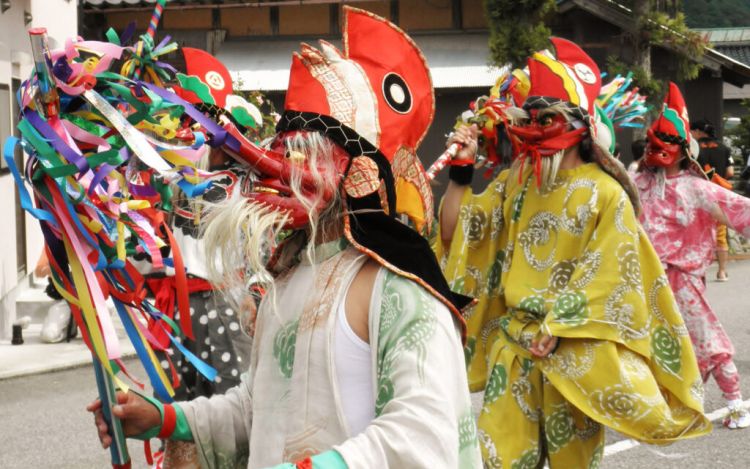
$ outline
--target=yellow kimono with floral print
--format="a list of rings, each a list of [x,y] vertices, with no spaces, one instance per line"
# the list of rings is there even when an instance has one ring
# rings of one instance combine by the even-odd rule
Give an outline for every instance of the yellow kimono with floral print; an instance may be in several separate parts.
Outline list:
[[[553,188],[543,195],[529,169],[510,179],[506,170],[482,194],[474,195],[468,187],[462,200],[458,223],[448,252],[437,237],[436,253],[454,290],[476,297],[479,303],[468,313],[468,337],[466,356],[471,390],[486,391],[479,426],[486,467],[532,468],[548,457],[552,467],[598,467],[603,446],[603,432],[598,428],[601,423],[629,436],[648,443],[665,443],[710,432],[710,424],[702,414],[702,384],[689,338],[658,257],[637,222],[633,208],[622,187],[593,162],[570,170],[561,170]],[[541,330],[560,338],[558,348],[544,360],[533,357],[527,350]]]

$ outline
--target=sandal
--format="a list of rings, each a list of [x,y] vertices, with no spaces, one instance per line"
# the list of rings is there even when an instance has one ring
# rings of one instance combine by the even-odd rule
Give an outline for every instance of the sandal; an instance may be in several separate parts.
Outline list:
[[[729,279],[728,275],[725,271],[721,276],[720,273],[717,273],[716,280],[718,282],[727,282]]]
[[[745,428],[750,427],[750,413],[746,410],[740,406],[735,407],[729,407],[729,413],[722,424],[729,429],[741,429]]]

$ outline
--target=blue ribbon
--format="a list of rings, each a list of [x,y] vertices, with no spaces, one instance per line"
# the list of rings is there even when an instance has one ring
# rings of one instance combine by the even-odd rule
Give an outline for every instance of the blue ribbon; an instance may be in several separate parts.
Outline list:
[[[14,154],[15,148],[19,143],[19,139],[12,136],[7,138],[4,147],[4,158],[12,174],[17,186],[20,199],[21,207],[28,212],[38,220],[47,222],[56,227],[58,226],[54,216],[49,212],[42,209],[38,209],[34,207],[30,196],[25,186],[24,181],[15,163]]]

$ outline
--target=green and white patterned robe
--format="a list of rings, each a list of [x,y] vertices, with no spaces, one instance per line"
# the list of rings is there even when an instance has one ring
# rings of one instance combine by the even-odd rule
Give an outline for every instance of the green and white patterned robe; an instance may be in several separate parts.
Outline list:
[[[317,247],[318,255],[335,254],[313,265],[299,264],[277,280],[276,292],[268,294],[260,308],[249,371],[243,375],[241,384],[224,395],[181,403],[199,450],[202,466],[212,468],[261,468],[294,461],[332,449],[339,452],[349,468],[471,468],[482,466],[469,394],[459,331],[447,308],[420,286],[383,268],[377,274],[369,309],[369,328],[376,402],[376,417],[362,433],[353,435],[348,431],[339,396],[333,353],[333,335],[339,303],[345,299],[350,283],[368,257],[340,241]]]

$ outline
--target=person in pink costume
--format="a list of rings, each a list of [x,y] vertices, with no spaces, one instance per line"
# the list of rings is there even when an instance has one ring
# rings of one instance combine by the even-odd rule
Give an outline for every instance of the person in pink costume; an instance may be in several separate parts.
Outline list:
[[[671,82],[662,113],[649,130],[646,154],[635,177],[642,204],[641,222],[660,258],[691,338],[698,363],[704,381],[713,376],[728,403],[729,414],[723,424],[732,429],[750,427],[750,415],[742,406],[739,375],[733,359],[734,346],[705,297],[707,268],[712,262],[717,224],[725,224],[746,236],[750,235],[750,200],[707,180],[696,160],[697,147],[691,139],[687,109],[679,88]]]

